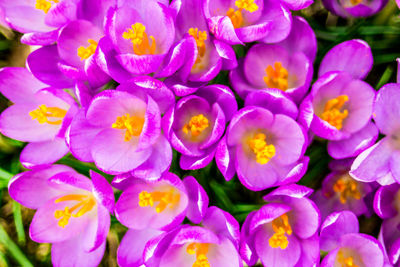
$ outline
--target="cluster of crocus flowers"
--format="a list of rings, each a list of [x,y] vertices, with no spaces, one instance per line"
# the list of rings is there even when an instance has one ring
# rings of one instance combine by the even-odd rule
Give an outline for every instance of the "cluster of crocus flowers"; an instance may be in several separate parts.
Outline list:
[[[290,13],[312,5],[313,0],[193,0],[17,0],[12,2],[0,0],[0,17],[10,27],[24,33],[21,42],[40,46],[27,57],[27,68],[5,68],[0,71],[0,92],[13,103],[0,116],[0,132],[8,137],[28,143],[22,151],[20,161],[29,170],[15,176],[8,185],[11,197],[27,207],[37,210],[30,227],[30,236],[34,241],[52,243],[52,261],[54,266],[98,266],[104,253],[111,215],[115,215],[115,222],[128,227],[118,249],[117,261],[120,266],[147,266],[238,267],[260,263],[266,266],[313,266],[380,267],[384,264],[398,264],[400,242],[399,219],[397,206],[400,176],[399,136],[400,92],[399,84],[387,84],[376,93],[364,80],[374,64],[371,49],[363,40],[349,40],[334,46],[322,59],[316,80],[311,87],[317,48],[316,36],[306,20]],[[227,181],[236,176],[242,185],[252,191],[271,190],[263,199],[267,202],[240,220],[216,206],[215,195],[205,179],[215,179],[210,169],[220,172]],[[330,165],[330,171],[317,191],[298,184],[307,171],[310,160],[306,151],[315,138],[327,148],[328,154],[335,159]],[[368,16],[380,10],[387,1],[323,1],[332,12],[341,16]],[[69,153],[79,161],[90,162],[113,179],[108,180],[94,171],[90,171],[90,179],[66,166],[52,164]],[[359,233],[357,216],[370,216],[374,212],[383,219],[379,240]],[[245,45],[246,55],[238,56],[242,48],[235,45]],[[320,249],[328,254],[320,260]],[[378,141],[379,133],[386,135]],[[114,193],[118,196],[115,206]]]

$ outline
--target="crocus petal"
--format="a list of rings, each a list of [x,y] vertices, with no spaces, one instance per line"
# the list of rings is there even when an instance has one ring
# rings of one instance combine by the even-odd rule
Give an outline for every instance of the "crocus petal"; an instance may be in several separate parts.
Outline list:
[[[30,70],[36,78],[45,83],[58,88],[64,88],[73,87],[74,84],[72,80],[64,75],[58,68],[58,62],[61,60],[58,54],[57,47],[55,44],[50,46],[45,46],[36,50],[29,55],[27,59],[27,64]]]
[[[45,32],[38,32],[26,33],[21,37],[20,41],[24,44],[33,46],[34,45],[41,45],[45,46],[46,45],[50,45],[56,42],[58,38],[59,34],[59,30],[53,30],[55,31]]]
[[[163,231],[156,230],[149,228],[141,230],[136,230],[132,229],[128,230],[122,239],[118,248],[117,255],[117,259],[119,266],[123,267],[134,266],[140,266],[143,262],[143,254],[146,243],[155,236],[160,235]]]
[[[400,115],[400,109],[398,105],[398,99],[400,99],[400,88],[399,84],[387,84],[380,89],[376,97],[374,108],[373,116],[377,126],[382,133],[387,135],[391,134],[399,129],[400,124],[398,119]]]
[[[217,245],[213,243],[210,247],[210,252],[208,256],[208,260],[210,264],[210,266],[218,266],[235,267],[240,266],[241,258],[238,253],[237,250],[231,240],[227,238],[221,238],[221,242]]]
[[[243,44],[236,34],[232,23],[229,17],[225,16],[215,16],[217,17],[212,17],[208,19],[208,25],[210,29],[210,31],[216,38],[221,40],[231,45],[239,44]]]
[[[365,41],[361,40],[351,40],[342,43],[336,46],[329,51],[325,56],[321,63],[319,70],[319,76],[331,71],[343,71],[347,72],[357,79],[364,79],[372,68],[373,60],[371,49]],[[338,56],[341,60],[337,61]]]
[[[52,245],[52,264],[57,267],[81,266],[94,267],[99,265],[104,254],[106,247],[106,242],[104,242],[95,250],[90,252],[86,252],[83,247],[84,241],[84,234],[82,233],[76,237],[62,242],[57,242]]]
[[[215,153],[215,149],[212,149],[212,152],[206,152],[204,155],[200,156],[193,156],[181,155],[179,163],[181,168],[184,170],[192,170],[204,168],[206,166],[211,162],[214,157]]]
[[[389,163],[390,167],[390,170],[394,179],[398,182],[400,181],[400,151],[398,150],[394,150]]]
[[[365,182],[370,182],[382,177],[387,174],[390,170],[389,162],[393,149],[390,142],[386,137],[376,144],[364,151],[355,159],[353,164],[351,168],[350,174],[354,179]]]
[[[281,41],[286,38],[289,34],[291,30],[292,21],[292,17],[289,10],[287,9],[281,1],[268,0],[264,0],[264,6],[262,18],[260,18],[260,22],[269,20],[273,22],[272,27],[268,35],[261,40],[262,42],[269,43],[275,43]]]
[[[340,240],[343,235],[350,233],[359,233],[359,225],[358,220],[354,213],[350,211],[343,211],[341,212],[337,212],[333,213],[326,218],[321,227],[320,241],[321,249],[324,251],[329,251],[334,249],[340,245]]]
[[[209,200],[207,193],[205,191],[193,176],[189,176],[184,178],[183,182],[186,188],[188,194],[189,202],[186,217],[195,224],[199,224],[202,220],[208,208]]]
[[[330,156],[336,159],[341,159],[345,158],[354,157],[361,153],[364,150],[374,144],[377,139],[379,131],[373,122],[369,122],[366,126],[359,131],[353,134],[350,138],[338,141],[330,141],[328,144],[328,152]]]
[[[101,175],[91,170],[90,171],[90,176],[92,180],[93,186],[93,193],[99,203],[105,207],[112,213],[114,208],[114,201],[115,203],[113,190],[111,186],[105,178]]]
[[[24,147],[23,151],[21,152],[20,159],[21,163],[27,168],[29,168],[35,165],[48,164],[53,163],[61,158],[66,155],[70,151],[65,142],[65,139],[61,138],[56,138],[49,141],[28,143],[28,145]]]
[[[29,208],[33,209],[37,209],[42,206],[48,201],[56,196],[60,194],[59,188],[55,187],[48,183],[48,178],[49,178],[58,173],[69,171],[73,171],[73,169],[69,167],[62,165],[51,165],[50,167],[46,166],[38,167],[33,170],[21,173],[11,179],[9,185],[9,193],[12,198],[23,205]],[[33,187],[36,190],[32,190]]]
[[[226,139],[225,135],[218,144],[215,156],[216,161],[218,168],[221,172],[226,180],[228,181],[233,178],[234,175],[236,170],[235,171],[234,154],[234,149],[229,149],[227,145]]]
[[[292,10],[298,10],[303,9],[307,7],[313,3],[315,1],[311,0],[281,0]]]
[[[377,214],[377,215],[383,219],[388,219],[396,216],[397,212],[393,203],[395,201],[395,197],[399,189],[399,188],[398,184],[392,184],[394,185],[384,186],[380,187],[376,192],[374,199],[374,210]]]

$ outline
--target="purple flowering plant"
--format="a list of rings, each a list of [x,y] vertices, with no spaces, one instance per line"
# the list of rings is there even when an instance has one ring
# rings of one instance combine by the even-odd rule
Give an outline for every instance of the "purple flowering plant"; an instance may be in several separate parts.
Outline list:
[[[106,266],[139,267],[237,267],[252,266],[285,267],[387,267],[400,265],[400,59],[399,1],[390,0],[0,0],[0,266],[28,266],[85,267]]]

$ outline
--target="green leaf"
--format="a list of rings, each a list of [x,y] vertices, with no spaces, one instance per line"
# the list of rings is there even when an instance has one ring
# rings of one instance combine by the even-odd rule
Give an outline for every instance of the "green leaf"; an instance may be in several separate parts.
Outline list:
[[[34,267],[31,263],[20,249],[12,240],[2,226],[0,224],[0,242],[8,251],[14,259],[18,262],[19,266],[26,267]]]
[[[25,245],[26,241],[24,228],[22,219],[21,210],[21,205],[18,203],[14,201],[13,202],[13,211],[14,221],[17,233],[18,243],[21,245]]]

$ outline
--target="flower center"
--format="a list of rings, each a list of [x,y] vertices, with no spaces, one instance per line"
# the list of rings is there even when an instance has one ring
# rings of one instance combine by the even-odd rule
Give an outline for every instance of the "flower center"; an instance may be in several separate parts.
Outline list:
[[[209,122],[207,118],[203,114],[199,114],[199,115],[194,116],[190,119],[189,123],[185,124],[182,129],[183,132],[188,135],[190,131],[192,137],[196,137],[200,135],[205,129],[209,127]]]
[[[171,209],[175,208],[178,204],[180,200],[180,194],[176,192],[176,190],[172,188],[168,191],[163,192],[159,191],[155,191],[150,193],[147,191],[141,191],[139,194],[139,203],[138,203],[140,207],[149,207],[147,206],[153,207],[156,202],[159,204],[155,207],[156,212],[159,213],[163,212],[169,205],[170,210]]]
[[[363,1],[361,0],[350,0],[351,5],[355,6],[358,5]]]
[[[337,260],[339,264],[341,264],[342,267],[358,267],[357,263],[356,265],[353,258],[354,257],[348,256],[350,257],[346,257],[344,256],[342,251],[339,251],[337,255]]]
[[[327,122],[339,130],[342,128],[343,121],[348,115],[348,110],[346,109],[342,111],[340,110],[342,109],[344,105],[349,99],[347,95],[341,95],[336,98],[329,100],[325,105],[324,111],[321,115],[321,119]]]
[[[63,228],[68,224],[71,217],[80,217],[93,209],[96,204],[96,201],[92,194],[88,195],[75,194],[71,194],[59,198],[55,200],[55,203],[58,203],[66,201],[77,201],[77,204],[70,208],[68,206],[63,209],[65,210],[56,210],[54,214],[54,218],[59,219],[58,225]]]
[[[47,123],[53,125],[60,125],[62,122],[67,112],[67,111],[57,107],[48,107],[44,104],[42,104],[36,109],[29,112],[30,117],[31,116],[32,120],[36,120],[40,123],[42,124]]]
[[[156,48],[156,42],[154,37],[152,36],[148,36],[146,32],[146,27],[141,23],[136,23],[132,25],[131,24],[131,28],[128,28],[122,35],[124,39],[130,40],[133,45],[133,50],[135,54],[140,55],[151,54],[155,54]]]
[[[287,90],[288,88],[288,73],[287,69],[283,67],[281,62],[276,62],[275,61],[274,66],[268,65],[266,69],[265,68],[266,76],[263,77],[265,84],[270,88],[277,88],[283,91]]]
[[[275,233],[273,235],[269,240],[269,244],[271,248],[276,248],[280,247],[282,249],[286,249],[289,243],[289,242],[286,235],[291,235],[292,233],[292,229],[289,223],[288,215],[284,214],[279,217],[273,220],[272,223],[272,228]]]
[[[235,4],[238,9],[236,10],[233,8],[229,8],[226,15],[229,17],[234,27],[235,28],[239,28],[243,26],[244,22],[242,11],[245,10],[251,13],[252,13],[258,10],[258,6],[254,1],[256,0],[239,0],[235,1]]]
[[[208,263],[208,259],[206,256],[208,252],[209,248],[209,244],[205,243],[191,243],[187,246],[186,251],[187,253],[191,255],[197,254],[196,255],[196,260],[192,266],[193,267],[209,267],[211,266],[209,262]]]
[[[345,204],[349,198],[353,198],[357,200],[361,199],[361,194],[357,187],[358,187],[358,185],[356,181],[349,177],[345,176],[337,180],[333,186],[333,190],[339,195],[340,201],[343,204]]]
[[[47,14],[49,10],[52,6],[52,3],[57,3],[60,1],[58,0],[36,0],[35,8],[43,11]]]
[[[77,53],[81,60],[82,61],[86,59],[87,59],[94,54],[97,48],[98,43],[94,40],[92,39],[88,39],[89,46],[85,47],[84,46],[80,46],[77,51]]]
[[[145,119],[143,117],[137,116],[131,116],[131,115],[127,113],[127,114],[117,117],[116,122],[112,124],[112,128],[119,129],[126,129],[125,135],[124,137],[124,141],[130,141],[134,135],[136,137],[140,135],[142,131]]]
[[[266,135],[262,133],[258,133],[254,135],[254,136],[249,142],[249,146],[254,153],[255,154],[257,163],[263,165],[269,162],[271,158],[275,157],[276,151],[275,146],[271,144],[269,146],[265,140],[266,139]]]
[[[197,58],[193,67],[194,68],[202,68],[201,64],[202,60],[205,55],[206,51],[206,46],[205,42],[207,39],[208,38],[207,33],[206,31],[199,31],[198,28],[190,28],[188,32],[195,40],[196,42],[198,53]]]

